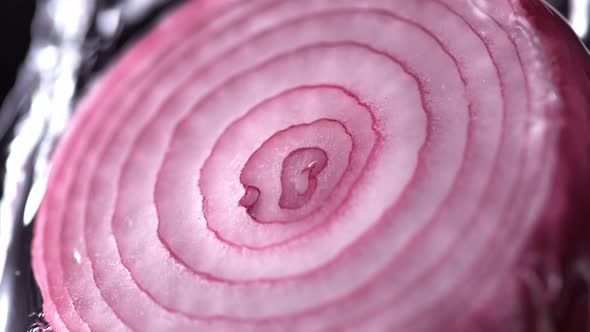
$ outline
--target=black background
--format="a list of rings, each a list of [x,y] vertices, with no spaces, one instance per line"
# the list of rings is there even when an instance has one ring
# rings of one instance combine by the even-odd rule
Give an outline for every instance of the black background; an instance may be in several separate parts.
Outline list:
[[[18,68],[24,59],[30,42],[30,24],[32,19],[34,8],[34,0],[9,0],[7,1],[0,1],[0,43],[1,47],[0,56],[0,99],[3,100],[6,94],[14,83],[17,73]]]
[[[24,60],[31,40],[30,32],[30,28],[35,6],[35,0],[0,0],[0,46],[0,78],[0,105],[15,82],[18,71],[18,69]],[[5,160],[7,156],[7,146],[10,140],[10,135],[3,135],[0,132],[0,197],[2,196],[3,190],[3,176],[5,172]]]

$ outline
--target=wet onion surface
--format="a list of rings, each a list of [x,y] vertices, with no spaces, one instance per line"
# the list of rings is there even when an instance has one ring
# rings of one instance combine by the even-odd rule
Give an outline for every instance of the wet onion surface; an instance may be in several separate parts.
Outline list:
[[[590,167],[590,66],[587,53],[566,25],[539,2],[530,0],[458,1],[445,0],[253,1],[192,1],[178,8],[121,57],[93,87],[81,103],[74,122],[55,152],[47,190],[35,227],[32,264],[43,298],[46,317],[56,331],[439,331],[442,325],[446,331],[535,331],[548,324],[560,331],[575,331],[585,319],[576,313],[577,293],[565,291],[588,270],[587,248],[577,244],[587,240]]]

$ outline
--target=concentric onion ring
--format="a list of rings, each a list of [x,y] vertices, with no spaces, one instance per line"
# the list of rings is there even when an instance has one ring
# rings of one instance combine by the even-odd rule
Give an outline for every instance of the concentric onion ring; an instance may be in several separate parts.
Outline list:
[[[242,1],[192,1],[178,9],[144,38],[102,78],[82,104],[74,124],[58,148],[48,188],[37,223],[34,245],[34,270],[45,300],[44,309],[56,331],[439,331],[442,325],[450,331],[474,330],[484,325],[491,330],[524,325],[516,275],[533,235],[545,220],[546,204],[555,194],[562,123],[553,119],[566,104],[551,71],[549,55],[520,1],[266,0]],[[492,304],[504,310],[485,311]]]

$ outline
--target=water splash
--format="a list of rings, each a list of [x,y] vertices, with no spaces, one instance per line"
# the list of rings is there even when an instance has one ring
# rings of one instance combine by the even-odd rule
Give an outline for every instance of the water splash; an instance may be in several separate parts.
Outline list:
[[[29,318],[33,320],[33,321],[27,332],[48,332],[53,331],[53,329],[49,323],[45,320],[45,316],[44,313],[40,312],[30,313]]]

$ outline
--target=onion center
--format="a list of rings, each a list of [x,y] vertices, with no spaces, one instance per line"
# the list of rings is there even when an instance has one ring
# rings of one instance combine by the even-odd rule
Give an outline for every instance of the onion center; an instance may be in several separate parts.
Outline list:
[[[240,198],[239,203],[253,219],[260,221],[276,220],[274,211],[290,211],[290,221],[300,220],[312,210],[322,205],[322,203],[334,189],[342,176],[347,165],[334,165],[328,168],[329,153],[334,153],[334,148],[341,148],[345,151],[350,151],[350,139],[341,123],[333,120],[323,119],[307,124],[293,125],[270,137],[249,157],[240,173],[240,181],[245,190],[244,195]],[[299,138],[301,134],[311,138],[308,142],[302,142]]]
[[[323,171],[328,161],[328,157],[325,151],[320,148],[314,147],[300,148],[290,153],[283,161],[281,172],[281,192],[278,204],[281,209],[298,209],[306,205],[312,198],[318,186],[318,174]],[[242,182],[245,188],[245,193],[238,203],[242,206],[245,207],[250,215],[254,216],[254,212],[257,208],[257,204],[261,191],[257,186],[247,184]],[[255,167],[262,172],[269,171],[263,167]]]
[[[282,191],[279,203],[279,207],[287,209],[296,209],[302,207],[309,201],[316,190],[318,182],[317,176],[325,167],[327,163],[327,155],[322,149],[316,148],[303,148],[292,152],[284,161],[281,175]]]

